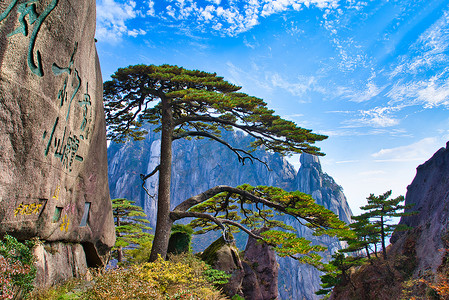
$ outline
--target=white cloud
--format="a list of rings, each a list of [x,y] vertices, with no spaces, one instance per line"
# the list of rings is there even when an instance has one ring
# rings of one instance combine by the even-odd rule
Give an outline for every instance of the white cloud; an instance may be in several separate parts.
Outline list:
[[[394,126],[399,124],[399,119],[396,119],[392,114],[397,111],[403,107],[398,106],[396,107],[378,107],[368,110],[361,110],[357,112],[358,116],[357,118],[344,121],[343,123],[346,127],[351,128],[363,127],[367,126],[377,128],[384,128]]]
[[[438,74],[428,79],[418,81],[402,82],[395,84],[387,94],[394,102],[408,102],[409,105],[421,105],[426,108],[441,106],[449,107],[449,80],[448,82],[449,72],[446,71],[441,74]]]
[[[401,61],[393,70],[390,74],[390,78],[392,78],[409,74],[415,75],[427,70],[437,69],[441,66],[446,66],[449,59],[448,50],[449,52],[449,11],[445,11],[438,21],[436,22],[420,35],[418,39],[410,48],[411,55],[405,55],[401,57]]]
[[[301,10],[303,4],[306,7],[315,6],[321,9],[327,9],[331,8],[334,9],[338,7],[338,0],[274,0],[272,1],[266,1],[260,14],[265,17],[273,14],[288,10],[290,7],[294,10],[298,11]]]
[[[429,137],[409,145],[386,149],[382,149],[375,153],[371,155],[375,160],[377,162],[408,162],[412,161],[423,162],[429,159],[438,149],[442,145],[439,145],[439,139],[433,137]]]
[[[130,1],[127,3],[119,3],[112,0],[102,0],[97,3],[97,26],[96,37],[101,41],[105,41],[113,43],[119,42],[123,37],[125,35],[129,35],[133,36],[136,34],[142,34],[140,30],[138,29],[129,30],[126,24],[126,22],[135,18],[140,14],[140,11],[136,9],[136,1]]]
[[[358,103],[368,101],[379,95],[386,87],[387,86],[379,86],[371,80],[369,80],[363,88],[357,91],[352,90],[348,88],[343,87],[339,87],[338,92],[339,90],[339,95],[344,97],[354,102]]]
[[[307,77],[305,76],[298,76],[298,81],[293,83],[286,80],[278,73],[275,73],[268,76],[268,79],[272,86],[283,89],[295,96],[303,96],[307,93],[313,91],[325,94],[325,90],[318,83],[318,79],[314,76]]]
[[[127,33],[129,36],[136,37],[139,35],[145,35],[146,33],[147,32],[141,29],[134,29],[127,32],[129,33]]]
[[[300,11],[303,6],[311,7],[313,6],[323,10],[334,9],[338,7],[338,0],[275,0],[271,1],[265,0],[248,0],[250,1],[234,0],[230,1],[224,5],[221,0],[206,0],[205,3],[193,0],[170,0],[164,11],[158,12],[158,14],[162,20],[169,22],[177,21],[177,26],[184,29],[187,27],[191,30],[197,30],[205,32],[211,30],[215,30],[218,34],[223,35],[234,36],[247,31],[260,23],[260,18],[290,10]],[[152,10],[152,15],[156,15]]]
[[[390,79],[396,82],[391,89],[386,95],[394,102],[409,105],[419,105],[425,108],[431,108],[440,106],[449,107],[449,69],[448,65],[449,59],[449,11],[445,11],[440,18],[435,23],[422,33],[415,43],[409,49],[408,54],[401,57],[399,62],[388,75]],[[431,74],[426,76],[422,74]]]
[[[346,164],[357,163],[360,161],[358,160],[347,160],[343,161],[337,161],[334,163],[339,164]]]
[[[146,3],[148,4],[148,9],[146,13],[146,15],[151,16],[155,16],[155,11],[154,4],[155,4],[153,0],[150,0]]]

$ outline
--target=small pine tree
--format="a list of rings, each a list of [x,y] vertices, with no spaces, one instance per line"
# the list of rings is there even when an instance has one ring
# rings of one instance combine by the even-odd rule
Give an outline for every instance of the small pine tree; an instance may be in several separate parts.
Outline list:
[[[415,213],[407,213],[403,211],[411,206],[400,204],[405,201],[404,196],[399,196],[393,199],[388,199],[391,195],[392,191],[391,190],[379,196],[372,194],[367,198],[368,204],[359,208],[363,210],[368,211],[360,216],[361,219],[367,219],[379,229],[379,236],[382,247],[383,258],[387,259],[386,246],[386,239],[395,229],[402,230],[407,229],[397,224],[390,224],[391,217],[409,216]],[[375,235],[371,237],[374,238]]]
[[[320,284],[322,288],[315,293],[318,295],[329,295],[332,291],[335,286],[340,285],[347,285],[349,282],[354,289],[356,288],[351,280],[350,272],[349,271],[351,268],[359,266],[363,264],[365,259],[363,257],[353,256],[346,256],[341,251],[332,255],[332,260],[327,264],[323,266],[322,271],[327,272],[320,277],[322,283]]]
[[[116,228],[116,242],[113,248],[113,257],[117,259],[120,264],[124,261],[124,254],[136,249],[143,247],[148,247],[152,240],[152,235],[146,231],[152,229],[147,225],[149,222],[146,215],[140,206],[134,205],[136,201],[132,201],[122,198],[112,199],[112,205],[114,220]]]
[[[342,239],[347,242],[348,246],[344,249],[340,250],[342,252],[351,253],[349,252],[355,253],[361,251],[362,249],[365,250],[367,258],[371,260],[370,249],[370,244],[376,245],[380,240],[379,234],[380,230],[378,224],[374,224],[370,222],[369,218],[365,215],[358,216],[353,216],[352,219],[354,222],[349,225],[355,235],[345,239]],[[377,256],[377,253],[374,254]]]

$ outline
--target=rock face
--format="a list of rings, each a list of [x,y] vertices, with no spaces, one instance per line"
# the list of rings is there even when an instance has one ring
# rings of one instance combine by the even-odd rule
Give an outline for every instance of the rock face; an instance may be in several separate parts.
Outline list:
[[[9,0],[0,2],[0,209],[0,234],[9,233],[20,239],[26,239],[37,236],[44,242],[44,246],[36,250],[38,257],[39,282],[44,284],[84,272],[86,267],[102,264],[114,243],[115,236],[107,177],[105,123],[102,102],[102,80],[94,41],[95,27],[95,0],[57,0],[23,1]],[[57,249],[64,255],[53,255],[54,243],[59,243]]]
[[[244,253],[242,263],[245,275],[243,281],[242,291],[245,299],[264,300],[278,299],[278,276],[279,266],[276,260],[276,253],[268,246],[266,244],[258,243],[256,239],[249,237]],[[255,232],[259,234],[265,230],[262,228]]]
[[[308,155],[301,155],[301,167],[298,173],[285,159],[278,155],[259,150],[255,152],[256,156],[267,162],[273,171],[269,172],[263,164],[256,162],[254,164],[248,163],[242,166],[232,152],[225,147],[214,142],[205,139],[196,141],[177,140],[173,143],[172,195],[172,207],[190,197],[219,184],[235,186],[245,183],[253,185],[270,185],[279,187],[289,190],[299,190],[313,195],[318,202],[338,214],[341,219],[347,222],[350,218],[351,213],[341,188],[326,174],[322,172],[318,158]],[[156,218],[156,198],[147,196],[145,192],[141,187],[140,173],[148,174],[158,165],[160,141],[158,135],[150,131],[145,141],[129,142],[122,145],[112,144],[108,149],[109,171],[109,179],[112,198],[124,197],[134,201],[144,208],[154,229]],[[319,279],[320,273],[312,267],[301,265],[290,259],[279,259],[279,289],[280,299],[317,299],[314,293],[319,287]],[[293,220],[285,217],[284,221],[298,228],[300,232],[318,243],[326,245],[330,253],[341,247],[340,243],[335,239],[313,237],[310,231]],[[249,144],[251,138],[240,132],[223,132],[223,138],[232,144],[241,148]],[[152,195],[156,195],[158,177],[154,176],[146,181],[146,188]],[[204,242],[204,246],[208,246],[210,242]]]
[[[427,270],[431,270],[434,274],[442,263],[443,256],[446,252],[441,250],[447,249],[449,245],[449,141],[445,148],[441,148],[429,160],[417,168],[417,173],[414,179],[407,189],[405,205],[414,205],[406,211],[409,212],[413,211],[418,213],[414,215],[401,218],[400,224],[404,224],[414,229],[406,232],[395,232],[391,239],[393,251],[401,251],[405,242],[413,235],[417,262],[417,267],[415,271],[415,276],[421,275]]]
[[[214,268],[225,272],[231,276],[228,283],[222,287],[224,293],[231,297],[238,294],[243,296],[242,289],[242,283],[245,275],[240,257],[239,256],[238,249],[234,243],[229,244],[225,243],[223,237],[220,237],[204,250],[201,256],[201,259]]]
[[[214,268],[225,272],[231,275],[229,282],[222,287],[223,291],[230,297],[237,294],[246,299],[257,300],[265,300],[278,299],[278,265],[275,252],[265,244],[257,243],[256,239],[249,237],[243,256],[240,256],[235,244],[226,244],[222,236],[206,248],[202,254],[201,258]],[[259,229],[256,233],[260,233],[266,229]]]

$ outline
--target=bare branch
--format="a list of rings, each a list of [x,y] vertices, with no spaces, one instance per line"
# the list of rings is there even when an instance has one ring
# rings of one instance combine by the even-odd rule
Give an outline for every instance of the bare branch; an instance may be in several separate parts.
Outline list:
[[[152,176],[157,172],[159,171],[160,167],[160,165],[159,165],[155,167],[155,168],[152,172],[147,175],[140,174],[140,178],[142,179],[142,187],[145,191],[148,196],[153,199],[155,198],[155,196],[150,194],[148,190],[145,186],[146,180],[147,179]]]
[[[160,165],[156,166],[154,170],[152,172],[147,175],[140,174],[140,178],[144,181],[155,174],[155,173],[159,171]]]
[[[238,160],[244,165],[245,164],[245,160],[248,159],[253,163],[253,160],[256,160],[260,162],[266,166],[269,171],[271,171],[271,170],[268,165],[267,162],[261,160],[245,150],[232,147],[231,145],[222,139],[214,135],[207,132],[199,131],[188,131],[190,132],[185,132],[178,134],[172,138],[175,140],[183,138],[189,136],[197,136],[206,137],[214,140],[226,146],[238,156]],[[243,156],[239,153],[242,153],[246,156]]]

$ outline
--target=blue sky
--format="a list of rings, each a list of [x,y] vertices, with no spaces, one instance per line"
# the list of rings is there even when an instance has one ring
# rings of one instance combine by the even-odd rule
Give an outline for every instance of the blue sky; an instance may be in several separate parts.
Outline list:
[[[392,188],[394,195],[404,194],[415,175],[415,169],[449,141],[449,3],[445,0],[364,0],[279,0],[275,1],[257,0],[242,1],[236,0],[193,0],[141,1],[97,0],[97,45],[104,81],[120,67],[136,64],[175,64],[187,68],[215,72],[229,81],[243,87],[242,91],[261,98],[282,117],[292,120],[301,126],[329,136],[327,140],[318,144],[327,155],[321,159],[324,170],[342,186],[352,209],[357,214],[370,193],[380,194]],[[290,161],[298,167],[298,157],[291,157]]]

